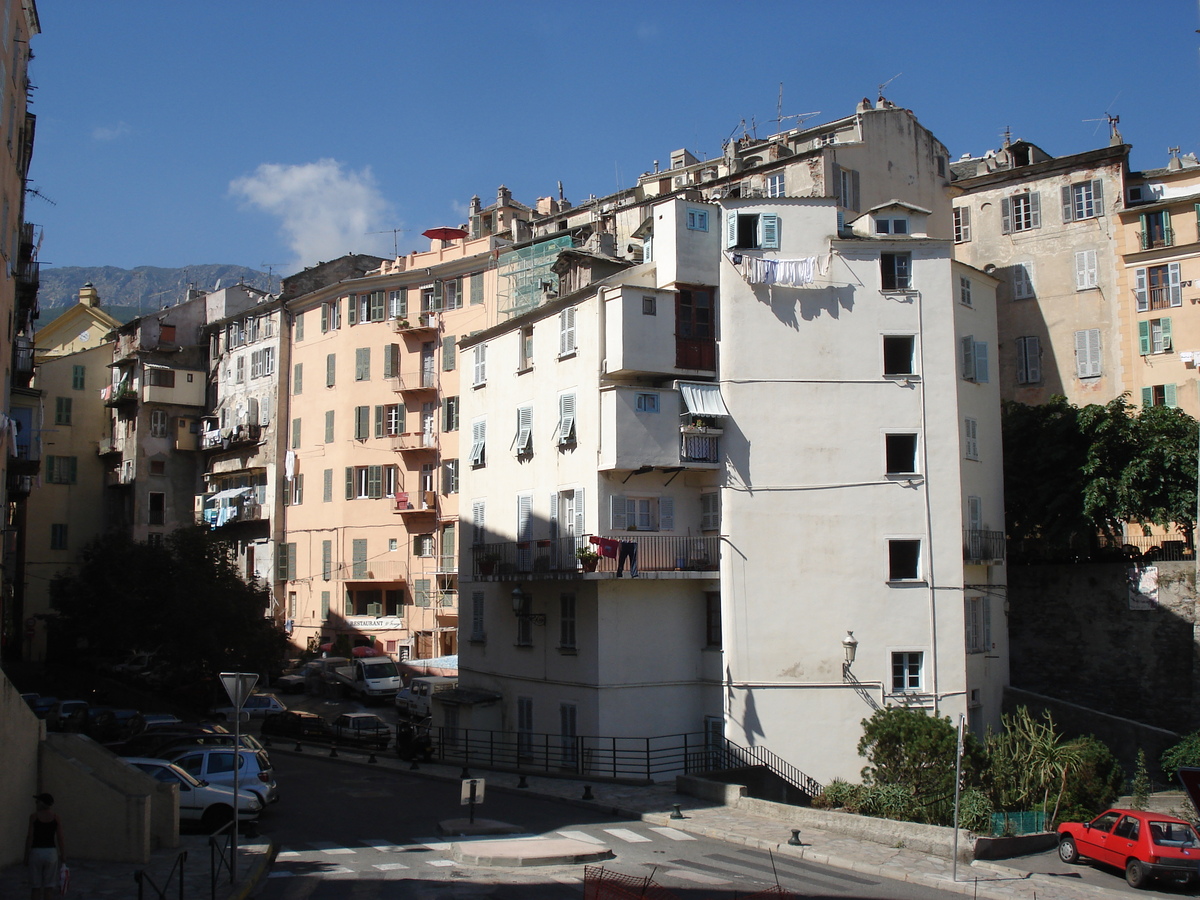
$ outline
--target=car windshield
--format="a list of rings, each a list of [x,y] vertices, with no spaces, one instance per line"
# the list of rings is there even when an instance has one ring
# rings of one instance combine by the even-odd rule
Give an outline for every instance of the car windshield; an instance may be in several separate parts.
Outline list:
[[[390,660],[382,662],[377,662],[364,665],[364,669],[367,677],[372,679],[398,677],[398,672],[395,663]]]
[[[169,783],[180,781],[193,787],[200,786],[200,782],[185,770],[175,765],[136,764],[136,767],[149,774],[159,781]]]
[[[1200,843],[1193,828],[1186,824],[1177,822],[1155,821],[1151,820],[1149,824],[1151,837],[1154,844],[1166,846],[1195,846]]]

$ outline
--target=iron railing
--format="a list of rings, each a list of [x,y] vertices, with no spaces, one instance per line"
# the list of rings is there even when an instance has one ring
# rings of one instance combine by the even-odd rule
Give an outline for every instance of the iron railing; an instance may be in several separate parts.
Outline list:
[[[1165,225],[1160,229],[1154,229],[1137,232],[1140,244],[1140,249],[1145,250],[1172,246],[1174,242],[1173,228],[1169,225]]]
[[[184,866],[188,855],[187,851],[181,851],[178,855],[162,886],[158,886],[144,869],[135,871],[133,876],[137,886],[137,900],[144,900],[147,887],[158,900],[166,900],[172,881],[177,879],[178,895],[179,900],[184,900]]]
[[[989,531],[974,529],[965,529],[963,535],[964,562],[988,562],[996,560],[1003,560],[1005,556],[1005,533],[1001,531]]]
[[[790,763],[764,747],[743,747],[727,739],[710,737],[710,745],[707,749],[709,770],[733,769],[751,767],[765,767],[811,800],[824,793],[822,785]]]
[[[590,534],[578,537],[478,544],[472,550],[474,574],[483,576],[544,573],[548,575],[577,573],[581,567],[575,552],[580,548],[596,551],[598,546],[590,542]],[[610,540],[635,544],[637,548],[638,572],[717,571],[719,563],[719,536],[692,536],[658,535],[635,532],[610,536]],[[597,560],[595,571],[604,574],[616,574],[621,557],[602,557]]]

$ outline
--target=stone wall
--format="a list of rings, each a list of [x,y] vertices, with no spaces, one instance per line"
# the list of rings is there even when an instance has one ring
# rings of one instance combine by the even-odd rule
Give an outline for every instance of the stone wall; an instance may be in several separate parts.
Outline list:
[[[1009,624],[1012,687],[1101,712],[1124,722],[1078,714],[1063,706],[1060,713],[1072,732],[1094,733],[1108,744],[1107,732],[1119,744],[1161,740],[1129,726],[1136,722],[1172,733],[1185,733],[1200,728],[1200,663],[1196,631],[1196,564],[1187,562],[1159,562],[1158,604],[1152,609],[1131,609],[1125,564],[1009,566]],[[1112,747],[1124,761],[1130,752]],[[1157,759],[1147,746],[1148,758]]]
[[[44,723],[37,719],[6,676],[0,672],[0,753],[0,809],[6,810],[6,814],[0,817],[0,868],[22,861],[28,818],[34,809],[32,797],[38,790],[38,747],[40,738],[44,733]]]

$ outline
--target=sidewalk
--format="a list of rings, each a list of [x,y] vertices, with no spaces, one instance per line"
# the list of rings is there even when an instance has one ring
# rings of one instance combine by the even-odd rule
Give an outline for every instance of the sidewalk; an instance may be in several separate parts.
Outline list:
[[[148,865],[96,861],[68,858],[71,880],[67,897],[71,900],[130,900],[139,896],[135,872],[144,871],[143,900],[155,900],[159,896],[152,884],[163,890],[179,855],[186,851],[187,857],[183,863],[184,897],[192,900],[210,897],[210,853],[207,835],[182,835],[179,848],[155,850]],[[238,883],[231,885],[228,870],[220,874],[216,896],[222,900],[245,900],[267,874],[276,849],[267,838],[243,838],[248,844],[239,847]],[[18,864],[0,869],[0,898],[28,898],[30,891],[26,868]],[[164,893],[169,897],[179,897],[177,873]]]

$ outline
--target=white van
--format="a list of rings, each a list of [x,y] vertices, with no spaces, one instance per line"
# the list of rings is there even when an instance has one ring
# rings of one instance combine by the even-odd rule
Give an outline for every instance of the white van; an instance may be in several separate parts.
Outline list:
[[[432,696],[438,693],[458,687],[458,676],[417,676],[412,678],[409,685],[396,696],[397,710],[413,719],[422,720],[430,716]]]

